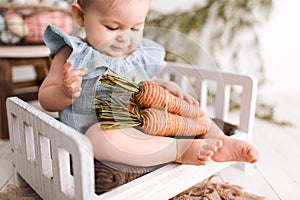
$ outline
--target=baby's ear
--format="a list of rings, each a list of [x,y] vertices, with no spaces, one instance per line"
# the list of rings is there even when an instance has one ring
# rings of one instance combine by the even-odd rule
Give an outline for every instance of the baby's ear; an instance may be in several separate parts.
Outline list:
[[[71,10],[74,18],[77,23],[79,26],[83,26],[84,24],[84,12],[81,6],[77,3],[73,3],[71,6]]]

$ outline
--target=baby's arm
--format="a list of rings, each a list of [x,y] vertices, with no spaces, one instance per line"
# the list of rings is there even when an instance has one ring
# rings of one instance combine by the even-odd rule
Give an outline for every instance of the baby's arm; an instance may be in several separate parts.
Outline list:
[[[131,128],[125,129],[121,129],[101,130],[98,123],[96,123],[89,128],[86,133],[92,144],[94,149],[94,158],[101,160],[106,160],[136,166],[152,166],[170,162],[176,162],[185,164],[200,165],[205,164],[208,158],[199,160],[200,153],[203,155],[211,155],[212,151],[212,145],[206,150],[203,141],[205,140],[197,139],[177,139],[166,137],[153,136],[147,135],[136,129]]]
[[[85,74],[86,70],[85,68],[70,71],[71,64],[66,61],[71,52],[71,48],[66,46],[61,49],[55,56],[51,63],[51,67],[50,68],[49,73],[43,82],[39,90],[39,100],[43,108],[49,111],[60,111],[71,105],[74,99],[80,95],[81,88],[81,84],[82,76]]]

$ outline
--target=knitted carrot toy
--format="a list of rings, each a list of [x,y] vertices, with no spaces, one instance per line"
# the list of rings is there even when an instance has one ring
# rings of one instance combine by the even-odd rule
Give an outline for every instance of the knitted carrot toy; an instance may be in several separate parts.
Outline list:
[[[131,102],[127,102],[123,99],[119,99],[118,102],[121,104],[116,104],[109,101],[95,97],[95,109],[102,128],[106,129],[115,128],[124,128],[136,126],[140,126],[145,133],[150,135],[161,136],[192,136],[203,135],[209,131],[209,127],[210,121],[208,117],[204,116],[196,118],[190,118],[170,113],[158,108],[147,108],[140,110],[137,105]],[[127,103],[128,107],[125,106]]]
[[[142,81],[138,84],[125,78],[110,70],[108,74],[103,75],[101,81],[102,85],[111,87],[116,88],[122,88],[124,93],[132,93],[132,98],[133,102],[137,104],[140,107],[154,107],[165,108],[168,112],[179,115],[192,118],[202,117],[204,114],[203,110],[198,106],[187,103],[185,100],[178,97],[172,94],[156,83],[152,81]]]
[[[113,71],[109,71],[109,73],[102,76],[101,83],[105,86],[116,90],[108,96],[114,101],[103,100],[95,96],[94,107],[95,111],[102,128],[106,129],[115,128],[122,128],[140,126],[146,134],[160,136],[194,136],[206,134],[209,130],[210,121],[199,106],[189,104],[184,100],[173,95],[157,84],[150,81],[143,81],[137,84],[120,76]],[[131,99],[123,97],[127,94],[131,94]]]

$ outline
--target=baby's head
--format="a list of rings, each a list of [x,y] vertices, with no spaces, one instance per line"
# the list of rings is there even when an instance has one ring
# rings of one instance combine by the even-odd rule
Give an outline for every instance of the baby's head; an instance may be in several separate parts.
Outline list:
[[[72,4],[72,12],[77,23],[85,28],[86,36],[86,42],[102,53],[115,58],[122,58],[126,57],[136,49],[142,40],[144,23],[145,23],[145,19],[150,7],[151,0],[78,0],[78,3]]]
[[[99,10],[100,9],[104,11],[109,9],[109,7],[114,6],[112,5],[119,1],[116,0],[77,0],[77,3],[85,10],[90,8],[94,6],[99,6]],[[126,3],[128,1],[126,0],[125,0]],[[129,1],[131,0],[128,0]]]

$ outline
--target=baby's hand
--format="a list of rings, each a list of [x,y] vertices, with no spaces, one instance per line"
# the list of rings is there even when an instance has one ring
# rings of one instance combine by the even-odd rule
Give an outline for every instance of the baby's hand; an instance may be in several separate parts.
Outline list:
[[[170,81],[166,81],[162,86],[167,90],[169,91],[176,96],[183,99],[189,103],[190,104],[198,105],[199,104],[197,100],[190,95],[187,94],[183,92],[181,88],[177,83]]]
[[[77,98],[79,97],[81,93],[81,89],[82,77],[86,74],[87,70],[87,68],[81,68],[73,70],[71,70],[72,63],[70,62],[68,62],[64,64],[63,69],[63,75],[64,73],[63,82],[63,89],[66,95],[72,98]]]

